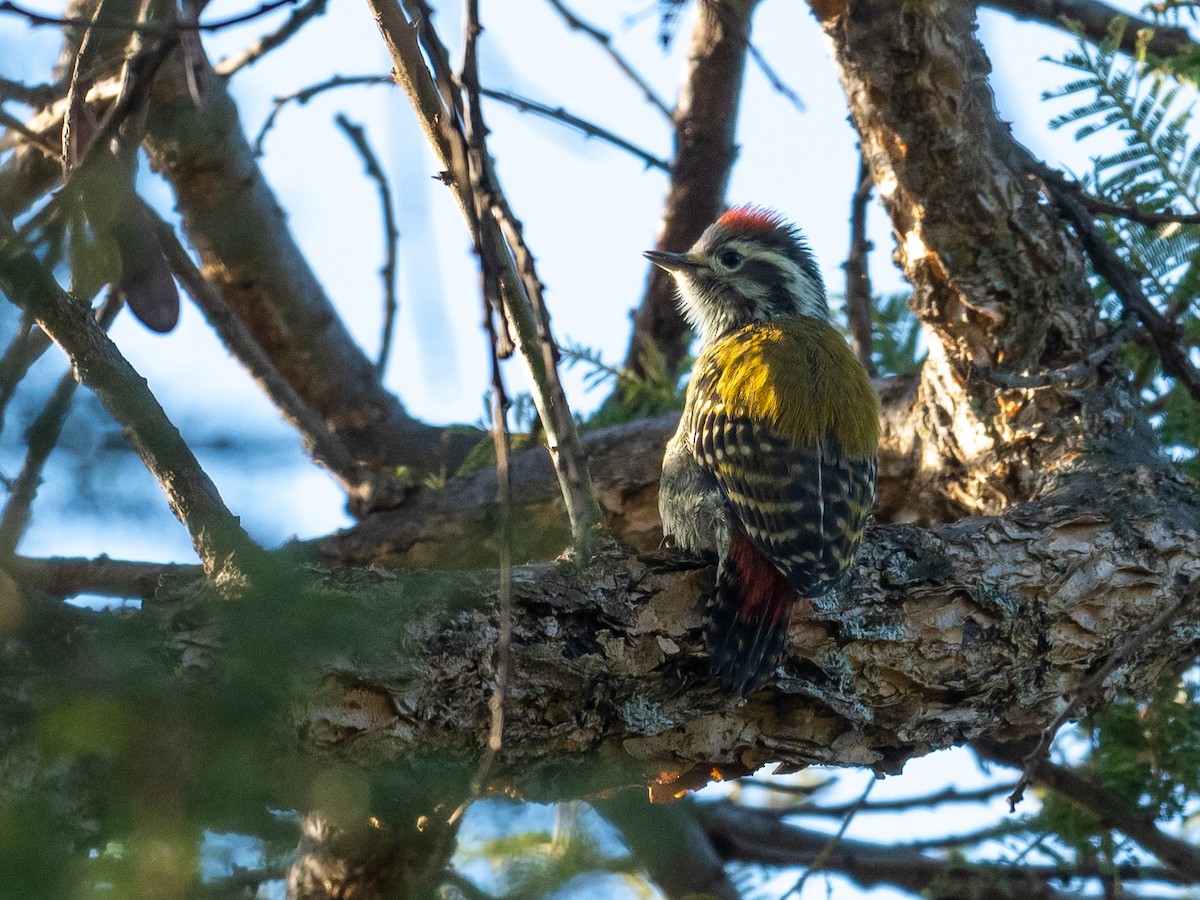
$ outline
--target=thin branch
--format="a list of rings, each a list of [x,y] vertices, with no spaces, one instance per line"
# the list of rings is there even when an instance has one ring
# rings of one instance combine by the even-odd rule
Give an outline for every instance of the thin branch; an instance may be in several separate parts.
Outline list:
[[[380,273],[383,286],[383,326],[379,354],[376,364],[376,371],[382,376],[385,371],[391,348],[394,328],[398,307],[396,291],[397,247],[400,236],[395,219],[391,190],[384,172],[368,141],[363,127],[352,122],[340,112],[335,118],[337,124],[347,136],[361,157],[367,175],[375,182],[379,196],[384,233],[385,257]]]
[[[1110,202],[1088,193],[1082,185],[1065,177],[1062,173],[1046,167],[1040,174],[1057,189],[1070,192],[1090,211],[1095,214],[1121,218],[1151,227],[1173,224],[1186,225],[1200,225],[1200,214],[1190,214],[1165,211],[1147,211]]]
[[[262,553],[224,504],[216,488],[141,377],[127,361],[90,314],[63,291],[5,219],[0,219],[0,291],[36,319],[44,331],[67,355],[80,382],[91,390],[126,432],[143,461],[162,488],[175,515],[187,529],[207,574],[218,582],[235,586],[260,559]]]
[[[19,384],[31,367],[52,344],[45,334],[32,320],[27,314],[23,314],[16,333],[0,358],[0,429],[2,431],[9,403]]]
[[[499,630],[495,651],[496,684],[488,703],[491,719],[486,754],[476,778],[472,795],[479,796],[483,789],[492,763],[503,746],[504,706],[510,677],[513,622],[512,573],[513,566],[512,485],[509,461],[510,439],[506,420],[508,404],[503,385],[492,312],[489,307],[487,314],[491,344],[492,368],[491,406],[493,443],[496,456],[495,464],[498,485],[497,502],[500,513],[498,525],[499,557]]]
[[[795,884],[784,894],[782,900],[792,896],[799,897],[803,888],[810,876],[822,870],[834,851],[842,841],[846,831],[858,812],[866,802],[876,783],[877,779],[872,777],[857,800],[847,811],[837,831],[811,861]]]
[[[303,26],[314,18],[325,14],[329,0],[308,0],[292,12],[288,19],[277,29],[265,35],[245,49],[218,62],[214,69],[217,75],[228,77],[255,63],[269,52],[279,47],[301,30]]]
[[[1113,650],[1103,663],[1083,682],[1063,708],[1042,730],[1033,748],[1024,756],[1022,775],[1007,799],[1012,812],[1023,798],[1024,790],[1035,777],[1036,771],[1046,761],[1050,745],[1061,726],[1074,717],[1082,705],[1090,700],[1103,686],[1106,679],[1134,653],[1142,647],[1154,636],[1175,622],[1181,610],[1195,602],[1200,593],[1200,580],[1196,580],[1185,588],[1178,590],[1175,600]]]
[[[1092,215],[1074,193],[1060,186],[1053,171],[1031,159],[1032,170],[1040,177],[1057,206],[1061,217],[1071,224],[1097,273],[1106,280],[1126,308],[1142,322],[1159,355],[1164,373],[1177,379],[1194,399],[1200,400],[1200,372],[1192,364],[1185,348],[1181,345],[1182,331],[1156,308],[1143,291],[1138,276],[1116,252],[1096,227]]]
[[[872,359],[873,327],[872,319],[873,301],[868,265],[869,255],[874,245],[866,238],[866,216],[873,184],[866,156],[860,151],[860,163],[857,184],[852,198],[850,222],[851,242],[847,260],[843,267],[846,274],[845,302],[849,329],[857,356],[872,378],[878,374]]]
[[[804,112],[806,107],[802,99],[796,91],[785,82],[754,43],[747,40],[747,51],[749,55],[769,82],[770,86],[794,107],[799,112]]]
[[[58,442],[78,384],[73,372],[68,371],[61,379],[43,409],[26,431],[27,451],[21,470],[11,487],[9,498],[0,517],[0,558],[9,557],[14,553],[26,529],[45,463]],[[107,331],[123,304],[117,292],[110,289],[107,299],[95,313],[99,327]]]
[[[810,817],[837,818],[845,815],[857,805],[859,813],[888,813],[919,808],[923,809],[949,803],[969,803],[986,802],[997,796],[1011,792],[1014,784],[1000,784],[964,791],[948,786],[937,791],[921,795],[873,801],[858,805],[858,801],[852,801],[844,804],[817,806],[805,804],[775,808],[782,815],[793,815]],[[738,781],[739,787],[756,787],[770,792],[787,793],[788,785],[777,785],[751,778],[745,778]]]
[[[935,897],[971,897],[977,900],[996,900],[1018,896],[1059,900],[1076,895],[1060,893],[1051,886],[1071,878],[1099,878],[1108,873],[1094,861],[1081,859],[1077,865],[1025,865],[931,855],[919,849],[844,838],[824,862],[825,867],[864,887],[889,884],[918,893],[929,891]],[[777,866],[810,866],[829,843],[827,834],[779,823],[769,812],[726,803],[696,804],[697,815],[726,860]],[[1155,866],[1124,865],[1117,867],[1122,878],[1130,880],[1181,882],[1170,870]]]
[[[1109,25],[1115,17],[1124,17],[1129,21],[1119,48],[1124,52],[1132,55],[1137,52],[1137,33],[1145,28],[1155,33],[1147,48],[1150,53],[1163,57],[1173,56],[1186,51],[1195,45],[1187,28],[1171,27],[1137,16],[1098,0],[982,0],[982,4],[1007,13],[1018,19],[1040,22],[1050,26],[1074,32],[1078,29],[1088,40],[1098,44],[1107,39]]]
[[[1124,834],[1171,869],[1180,877],[1200,883],[1200,849],[1192,843],[1165,833],[1159,828],[1152,813],[1143,809],[1131,808],[1129,803],[1106,788],[1098,781],[1072,768],[1053,763],[1043,757],[1034,768],[1031,775],[1036,783],[1056,792],[1075,805]],[[1020,753],[1009,745],[975,744],[981,755],[1016,768],[1023,768],[1024,760]]]
[[[293,101],[303,105],[321,93],[343,87],[366,85],[385,85],[394,86],[396,82],[392,75],[375,75],[347,76],[335,75],[328,79],[301,89],[290,94],[276,96],[273,101],[273,107],[260,128],[253,145],[255,156],[261,156],[263,152],[263,144],[267,135],[284,106]]]
[[[556,10],[570,28],[582,32],[592,38],[614,62],[617,66],[643,93],[647,101],[656,108],[671,122],[674,113],[664,100],[660,98],[646,79],[640,75],[628,60],[614,47],[611,35],[582,19],[559,0],[547,0],[550,6]]]
[[[1100,364],[1117,352],[1137,330],[1132,317],[1118,327],[1107,341],[1082,360],[1064,368],[1033,375],[1022,375],[1004,372],[990,367],[973,367],[972,374],[998,387],[1009,389],[1038,389],[1068,386],[1081,382],[1090,376]]]
[[[489,726],[486,746],[470,785],[469,796],[449,815],[448,824],[454,826],[473,799],[482,796],[497,756],[502,749],[512,636],[512,484],[509,460],[510,440],[507,423],[508,401],[501,370],[501,361],[509,343],[503,338],[504,310],[499,274],[501,265],[485,242],[480,222],[486,217],[486,197],[481,183],[484,128],[476,105],[463,118],[466,156],[458,159],[459,169],[453,175],[456,184],[469,179],[473,204],[466,213],[478,265],[484,329],[487,333],[491,370],[490,406],[499,514],[496,529],[499,543],[498,592],[498,634],[493,649],[493,666],[496,676],[488,702]],[[476,42],[481,31],[477,1],[467,0],[465,7],[463,70],[461,78],[465,83],[477,79]],[[470,96],[473,104],[478,104],[478,92]]]
[[[497,264],[505,321],[528,370],[533,394],[571,522],[573,540],[578,550],[588,549],[594,538],[593,529],[603,522],[579,437],[555,365],[555,350],[531,257],[520,238],[520,227],[509,211],[482,142],[486,132],[479,103],[479,85],[471,67],[464,68],[462,89],[473,94],[457,107],[446,108],[447,98],[454,100],[458,94],[454,85],[446,82],[446,52],[426,16],[414,27],[400,7],[381,0],[368,0],[394,63],[397,81],[402,85],[445,171],[444,178],[452,189],[470,229],[483,248],[481,259]],[[425,48],[439,76],[435,82],[416,39],[419,34],[430,43]],[[468,121],[477,144],[470,146],[463,131]]]
[[[436,88],[440,92],[445,109],[456,111],[454,115],[460,115],[463,108],[463,102],[446,47],[442,42],[433,25],[434,12],[430,4],[424,0],[403,0],[406,14],[415,24],[418,42],[428,55],[430,67]]]
[[[1191,214],[1162,211],[1157,212],[1142,210],[1113,203],[1103,200],[1085,192],[1082,187],[1078,187],[1081,201],[1094,214],[1121,218],[1150,227],[1174,224],[1189,226],[1200,225],[1200,214]]]
[[[269,0],[253,10],[238,15],[208,23],[198,23],[191,25],[176,22],[166,26],[140,23],[130,21],[99,23],[95,27],[105,30],[116,30],[165,37],[170,37],[184,31],[214,32],[259,18],[281,7],[293,4],[298,0]],[[24,18],[33,26],[79,27],[85,28],[92,24],[91,19],[80,17],[54,17],[41,14],[8,0],[0,0],[0,13],[10,13]]]
[[[668,174],[672,171],[670,162],[594,123],[576,116],[561,107],[552,107],[510,92],[484,88],[480,88],[481,95],[514,107],[523,112],[534,114],[577,130],[589,137],[597,139],[634,156],[640,160],[649,168],[655,168]]]
[[[220,291],[205,278],[175,235],[174,229],[147,207],[146,211],[156,230],[158,240],[171,268],[224,344],[251,374],[287,421],[297,430],[311,458],[334,476],[348,494],[352,506],[365,508],[396,489],[395,485],[380,478],[361,465],[354,454],[337,434],[330,431],[322,417],[308,406],[249,332]]]
[[[499,559],[499,630],[495,650],[496,683],[489,701],[490,725],[486,751],[471,786],[472,796],[480,796],[497,755],[503,747],[504,705],[507,692],[511,658],[513,604],[512,595],[512,485],[509,461],[510,439],[507,423],[508,400],[501,372],[501,352],[503,345],[498,336],[497,319],[503,328],[504,305],[499,277],[500,267],[497,260],[489,258],[489,248],[485,245],[481,223],[486,218],[487,190],[483,180],[486,176],[485,128],[479,106],[477,56],[477,42],[482,30],[479,18],[478,0],[465,0],[465,11],[463,64],[460,78],[469,102],[463,122],[472,193],[475,204],[475,248],[479,259],[483,321],[488,334],[492,384],[490,401],[497,484]]]
[[[105,556],[90,559],[61,557],[35,558],[17,556],[5,561],[4,568],[17,579],[53,597],[67,598],[83,594],[152,600],[158,596],[164,579],[176,579],[185,582],[203,578],[204,572],[200,566],[111,559]]]

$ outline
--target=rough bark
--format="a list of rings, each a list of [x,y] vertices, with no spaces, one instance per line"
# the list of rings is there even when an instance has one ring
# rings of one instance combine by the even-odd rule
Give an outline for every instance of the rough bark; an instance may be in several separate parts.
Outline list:
[[[974,35],[974,5],[945,0],[922,4],[900,4],[876,0],[812,0],[811,6],[829,36],[855,124],[877,188],[897,235],[896,259],[914,288],[912,306],[925,325],[929,346],[915,418],[923,480],[964,513],[994,512],[1048,490],[1061,468],[1092,442],[1127,426],[1128,401],[1113,372],[1102,369],[1084,386],[1038,390],[1001,390],[977,376],[982,369],[1021,374],[1062,368],[1086,356],[1102,339],[1081,252],[1039,192],[1039,182],[1029,176],[1028,156],[998,119],[987,79],[990,66]]]
[[[737,151],[735,137],[738,110],[751,29],[751,17],[758,0],[704,0],[698,4],[688,55],[688,66],[673,117],[675,124],[675,151],[672,164],[672,175],[655,249],[674,252],[685,251],[724,210],[725,193]],[[644,296],[633,316],[633,334],[624,367],[639,374],[645,372],[645,354],[662,354],[670,372],[676,371],[686,351],[686,325],[676,306],[676,287],[669,273],[651,264]]]
[[[491,785],[536,798],[576,797],[625,785],[663,782],[668,793],[723,775],[742,774],[772,760],[789,769],[815,763],[864,766],[895,773],[913,756],[976,739],[1010,742],[1037,735],[1131,633],[1172,606],[1200,575],[1200,507],[1194,490],[1164,466],[1141,465],[1119,476],[1109,461],[1075,472],[1051,496],[992,518],[968,519],[927,531],[906,525],[874,528],[849,583],[793,627],[783,677],[743,703],[727,696],[708,676],[700,629],[701,610],[714,573],[671,557],[613,554],[586,566],[546,562],[516,571],[513,657],[504,745]],[[295,729],[282,738],[307,755],[396,769],[430,758],[470,765],[487,733],[496,626],[494,572],[368,574],[362,570],[328,578],[314,599],[281,602],[278,615],[323,622],[335,614],[339,632],[354,633],[346,648],[294,645],[282,620],[274,619],[270,653],[300,652],[317,674],[312,692],[287,719]],[[164,691],[222,655],[222,616],[252,615],[195,595],[147,603],[133,626],[144,644],[188,648],[189,672],[159,671]],[[1102,703],[1118,689],[1138,693],[1200,648],[1200,609],[1185,604],[1172,622],[1127,656],[1082,708]],[[87,671],[113,651],[103,643],[121,628],[81,613],[61,655]],[[245,652],[267,653],[261,642],[230,632]],[[43,634],[44,659],[59,659]]]

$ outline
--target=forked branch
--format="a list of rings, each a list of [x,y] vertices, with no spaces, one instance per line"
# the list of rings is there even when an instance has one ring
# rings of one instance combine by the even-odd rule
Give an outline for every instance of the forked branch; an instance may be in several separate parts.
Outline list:
[[[528,370],[533,394],[571,522],[574,543],[579,549],[591,546],[593,529],[603,522],[578,434],[556,368],[556,351],[544,307],[535,306],[535,296],[540,297],[540,287],[531,259],[494,174],[483,143],[484,127],[478,105],[479,84],[456,85],[449,75],[446,53],[434,31],[426,8],[419,23],[411,21],[398,5],[380,0],[368,0],[394,64],[396,75],[444,169],[443,177],[451,188],[470,230],[474,232],[482,264],[494,267],[508,332]],[[471,148],[463,127],[469,116],[476,117],[475,131],[478,146]],[[435,66],[437,79],[426,64],[422,44]],[[463,101],[463,90],[475,94],[469,109]]]

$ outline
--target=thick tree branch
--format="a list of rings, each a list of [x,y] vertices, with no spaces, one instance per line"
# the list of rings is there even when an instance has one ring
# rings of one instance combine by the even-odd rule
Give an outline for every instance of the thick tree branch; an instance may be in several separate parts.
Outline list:
[[[1108,37],[1108,27],[1115,17],[1125,17],[1128,21],[1120,46],[1121,50],[1129,54],[1137,53],[1137,33],[1146,28],[1155,32],[1147,47],[1150,53],[1168,58],[1195,47],[1187,28],[1169,26],[1142,18],[1098,0],[982,0],[982,4],[1007,13],[1018,19],[1036,21],[1058,28],[1079,28],[1089,41],[1099,44]]]
[[[1060,892],[1055,885],[1072,878],[1101,878],[1110,875],[1093,862],[1077,865],[1014,865],[1003,862],[967,862],[906,847],[843,839],[826,860],[826,867],[862,887],[892,885],[934,900],[1004,900],[1016,896],[1037,900],[1067,900],[1078,895]],[[784,824],[769,811],[748,808],[729,803],[698,804],[698,814],[712,841],[730,861],[754,862],[775,866],[809,866],[828,843],[827,834]],[[1170,874],[1157,867],[1122,866],[1118,874],[1125,880],[1172,880]]]
[[[688,55],[688,67],[674,114],[675,138],[672,178],[654,249],[676,252],[686,250],[723,211],[729,176],[736,155],[735,134],[755,0],[714,0],[698,4]],[[623,368],[644,374],[646,354],[664,357],[669,371],[676,371],[686,350],[686,325],[676,307],[676,287],[669,273],[650,265],[644,295],[633,317],[633,333]]]
[[[588,564],[539,564],[515,570],[512,661],[504,747],[493,770],[492,786],[544,798],[576,797],[624,785],[658,782],[669,793],[705,782],[714,770],[740,775],[772,760],[790,768],[817,763],[898,771],[907,759],[940,748],[981,739],[1012,742],[1037,736],[1135,628],[1170,608],[1200,572],[1200,500],[1167,466],[1141,465],[1124,474],[1107,459],[1093,468],[1081,466],[1041,501],[1021,505],[998,517],[970,519],[926,531],[905,525],[873,528],[849,582],[792,627],[788,657],[778,680],[743,703],[728,696],[708,675],[700,628],[703,599],[712,584],[713,570],[666,556],[603,556]],[[338,630],[321,629],[321,648],[277,636],[275,653],[299,653],[320,684],[303,709],[282,716],[307,753],[402,768],[420,759],[473,761],[489,729],[485,699],[494,680],[492,657],[498,619],[494,571],[368,573],[328,577],[315,594],[286,587],[288,616],[325,621],[336,607]],[[1139,693],[1200,648],[1200,606],[1183,605],[1172,630],[1157,633],[1116,667],[1087,705],[1101,705],[1116,691]],[[137,624],[143,643],[204,647],[219,660],[222,607],[189,592],[144,605]],[[71,639],[86,645],[86,621]],[[164,691],[177,676],[163,672]]]
[[[264,179],[240,125],[236,108],[221,79],[213,77],[203,105],[196,107],[179,80],[161,86],[150,112],[146,144],[153,165],[167,177],[176,193],[188,238],[199,253],[205,277],[216,286],[284,377],[363,463],[387,475],[403,464],[417,474],[454,470],[478,437],[429,426],[411,419],[395,397],[384,389],[371,362],[352,339],[285,224],[283,212]]]
[[[226,347],[243,365],[274,404],[282,416],[295,428],[311,458],[334,476],[346,492],[352,511],[363,512],[374,506],[391,506],[402,496],[403,488],[391,479],[386,479],[363,466],[339,436],[328,429],[323,419],[308,406],[256,341],[220,291],[205,278],[176,237],[173,228],[147,208],[147,215],[157,233],[157,238],[172,270]]]
[[[72,371],[63,376],[40,413],[26,431],[27,452],[20,472],[9,489],[9,497],[0,516],[0,558],[10,557],[15,551],[27,527],[32,505],[42,481],[43,468],[51,452],[58,443],[63,426],[69,413],[78,383]],[[100,326],[106,332],[123,305],[114,291],[110,291],[103,305],[95,314]]]
[[[6,561],[4,567],[18,581],[51,598],[69,598],[81,594],[91,594],[121,598],[153,599],[169,583],[174,584],[194,582],[204,575],[201,566],[110,559],[106,556],[93,559],[60,557],[39,559],[18,556]]]
[[[153,165],[171,181],[189,240],[200,254],[202,269],[293,389],[354,452],[364,465],[389,478],[400,465],[416,474],[452,472],[479,440],[478,433],[430,426],[410,418],[396,397],[383,388],[370,361],[352,339],[284,222],[285,216],[263,176],[239,122],[237,110],[223,80],[209,74],[204,102],[197,107],[190,94],[182,70],[168,65],[157,80],[151,97],[146,145]],[[62,174],[58,162],[35,145],[23,144],[0,168],[0,208],[14,216],[52,188]],[[58,103],[30,119],[30,130],[53,141],[62,128],[64,103]],[[118,93],[118,82],[108,78],[89,91],[88,101],[102,111]]]

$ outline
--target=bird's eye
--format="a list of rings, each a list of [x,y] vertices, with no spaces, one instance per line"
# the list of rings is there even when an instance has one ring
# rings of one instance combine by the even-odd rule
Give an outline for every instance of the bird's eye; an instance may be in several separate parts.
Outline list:
[[[718,259],[721,264],[728,269],[735,269],[743,262],[744,258],[742,254],[735,250],[730,249],[724,251],[719,254]]]

